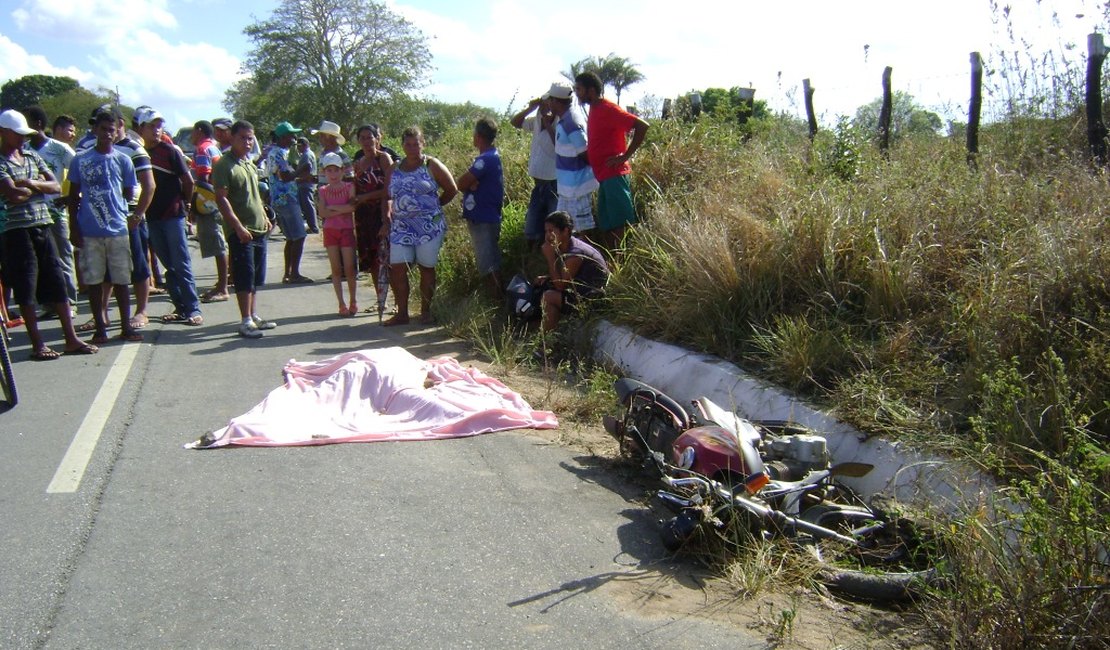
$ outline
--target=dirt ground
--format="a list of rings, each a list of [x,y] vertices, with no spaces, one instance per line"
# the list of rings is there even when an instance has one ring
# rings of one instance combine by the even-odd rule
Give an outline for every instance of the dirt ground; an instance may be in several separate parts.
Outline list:
[[[649,567],[633,567],[625,574],[610,576],[601,587],[624,609],[651,618],[699,617],[766,636],[769,648],[932,648],[914,611],[891,611],[843,600],[805,587],[763,590],[748,598],[726,579],[692,561],[678,558]],[[642,502],[648,512],[647,498],[654,486],[651,478],[620,458],[617,442],[605,432],[600,422],[564,416],[584,399],[572,380],[529,367],[508,369],[470,361],[521,394],[533,408],[553,411],[560,417],[559,429],[527,432],[580,453],[578,460],[585,465],[597,467],[596,480],[633,502]],[[617,406],[614,402],[611,413],[617,415]]]

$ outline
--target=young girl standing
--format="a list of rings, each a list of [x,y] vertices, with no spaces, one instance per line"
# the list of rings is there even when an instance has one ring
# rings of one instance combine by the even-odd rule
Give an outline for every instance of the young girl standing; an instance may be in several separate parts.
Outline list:
[[[318,162],[329,182],[319,189],[319,214],[323,222],[324,243],[330,261],[332,282],[339,306],[338,314],[342,317],[353,316],[358,313],[356,294],[357,282],[355,268],[355,252],[356,240],[354,227],[354,206],[355,188],[353,184],[343,181],[343,161],[336,153],[326,153]],[[347,281],[349,300],[346,304],[343,298],[342,281],[345,275]]]

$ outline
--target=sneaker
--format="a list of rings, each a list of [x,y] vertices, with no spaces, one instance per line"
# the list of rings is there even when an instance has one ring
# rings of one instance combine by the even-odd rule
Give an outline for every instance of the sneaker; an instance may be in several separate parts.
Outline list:
[[[262,331],[253,323],[247,324],[241,324],[238,330],[239,335],[244,338],[253,339],[261,338],[263,335]]]
[[[277,323],[272,321],[265,320],[257,315],[252,315],[252,320],[255,327],[259,330],[268,330],[273,329],[277,327]]]

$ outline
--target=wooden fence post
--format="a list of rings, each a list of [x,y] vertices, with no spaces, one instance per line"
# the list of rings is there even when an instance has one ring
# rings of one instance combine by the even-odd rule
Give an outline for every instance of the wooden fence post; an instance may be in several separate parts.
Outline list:
[[[1107,162],[1107,128],[1102,117],[1101,70],[1107,52],[1101,34],[1096,33],[1088,35],[1088,61],[1086,83],[1086,110],[1088,139],[1091,154],[1098,166],[1105,166]]]
[[[982,87],[983,71],[982,60],[979,52],[970,52],[971,72],[971,93],[968,117],[967,138],[967,162],[973,168],[977,168],[978,143],[982,98]]]
[[[810,79],[807,78],[803,80],[803,86],[804,102],[807,115],[809,132],[809,138],[812,142],[817,133],[818,128],[813,105],[813,99],[814,89],[810,83]]]
[[[888,65],[884,70],[882,77],[883,94],[882,97],[882,106],[880,112],[878,130],[880,151],[886,156],[889,148],[892,110],[892,103],[891,80],[892,68]]]

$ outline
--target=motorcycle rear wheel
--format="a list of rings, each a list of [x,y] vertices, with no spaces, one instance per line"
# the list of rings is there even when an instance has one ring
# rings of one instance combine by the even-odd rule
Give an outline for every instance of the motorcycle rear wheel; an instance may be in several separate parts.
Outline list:
[[[908,600],[920,595],[927,589],[940,585],[939,575],[919,547],[922,543],[919,534],[908,520],[886,518],[866,508],[833,504],[821,504],[808,509],[801,514],[802,519],[860,539],[860,546],[847,548],[843,545],[825,540],[807,539],[804,546],[821,565],[818,575],[823,583],[834,591],[862,600],[878,603],[892,603]]]

